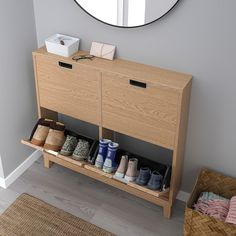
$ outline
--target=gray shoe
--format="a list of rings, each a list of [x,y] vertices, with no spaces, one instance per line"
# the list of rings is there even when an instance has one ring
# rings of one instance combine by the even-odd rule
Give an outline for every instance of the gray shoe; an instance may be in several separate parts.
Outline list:
[[[85,140],[81,139],[79,139],[79,141],[73,153],[72,158],[76,160],[84,160],[88,158],[89,150],[89,142]]]
[[[60,152],[61,155],[67,156],[71,156],[75,149],[78,142],[76,137],[68,135],[67,135],[65,143],[64,143]]]
[[[136,183],[139,185],[143,186],[147,185],[148,182],[150,178],[151,174],[151,170],[147,167],[144,167],[140,168],[140,170],[138,178],[136,179]]]
[[[161,187],[162,180],[163,178],[161,174],[157,171],[153,171],[153,172],[149,181],[147,187],[152,190],[159,190]]]

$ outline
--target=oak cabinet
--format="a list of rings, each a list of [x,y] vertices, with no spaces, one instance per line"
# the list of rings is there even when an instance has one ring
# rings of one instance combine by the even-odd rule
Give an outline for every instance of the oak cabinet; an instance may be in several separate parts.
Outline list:
[[[54,155],[43,150],[44,155],[45,167],[50,167],[52,163],[56,163],[120,189],[159,205],[163,207],[165,216],[170,217],[173,203],[180,188],[182,173],[188,117],[188,112],[190,96],[192,75],[190,75],[119,59],[112,61],[96,58],[92,60],[81,60],[77,62],[73,61],[72,58],[66,58],[48,53],[44,47],[33,52],[38,111],[40,117],[57,119],[58,112],[89,123],[94,124],[98,127],[100,138],[112,138],[115,131],[171,150],[173,154],[172,161],[172,167],[171,182],[169,190],[165,192],[153,193],[149,191],[144,192],[129,185],[117,181],[97,171],[93,171],[93,167],[86,167],[85,163],[77,162],[61,155]],[[21,142],[32,147],[33,145],[28,141]],[[87,52],[78,52],[76,56],[87,54]]]

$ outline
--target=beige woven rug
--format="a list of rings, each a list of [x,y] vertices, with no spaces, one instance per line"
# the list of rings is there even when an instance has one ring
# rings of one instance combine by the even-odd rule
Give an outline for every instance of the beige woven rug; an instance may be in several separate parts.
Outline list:
[[[83,220],[50,205],[27,194],[22,194],[0,217],[0,235],[3,236],[46,236],[53,236],[57,235],[62,236],[73,236],[77,235],[82,236],[112,236],[114,235],[102,229]]]

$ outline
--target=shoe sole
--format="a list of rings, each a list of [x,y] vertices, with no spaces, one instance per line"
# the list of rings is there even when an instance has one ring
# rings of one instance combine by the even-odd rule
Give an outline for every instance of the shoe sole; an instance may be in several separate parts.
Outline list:
[[[40,147],[44,146],[45,140],[40,140],[32,139],[31,142],[32,144],[38,146],[42,146]]]
[[[97,169],[102,169],[103,168],[103,164],[105,163],[102,162],[95,162],[95,167],[99,168]]]
[[[86,157],[76,156],[77,155],[72,155],[72,158],[79,161],[83,161],[87,159]]]
[[[147,186],[147,183],[137,182],[136,180],[136,184],[137,184],[141,186]]]
[[[112,173],[114,173],[115,169],[114,167],[108,167],[103,165],[103,172],[111,174]]]
[[[147,185],[147,188],[154,191],[160,190],[159,191],[161,190],[159,186],[159,188],[153,188]]]
[[[125,180],[127,180],[129,182],[134,182],[135,181],[137,177],[135,177],[125,176]]]
[[[66,156],[70,156],[74,153],[72,152],[67,152],[62,150],[61,149],[60,154]]]
[[[44,144],[44,149],[51,150],[57,152],[60,150],[61,146],[57,146],[48,144]]]
[[[124,178],[125,174],[124,173],[116,172],[115,175],[117,178]]]
[[[123,183],[127,184],[129,181],[128,181],[124,178],[120,178],[115,175],[113,175],[113,179],[114,179]]]

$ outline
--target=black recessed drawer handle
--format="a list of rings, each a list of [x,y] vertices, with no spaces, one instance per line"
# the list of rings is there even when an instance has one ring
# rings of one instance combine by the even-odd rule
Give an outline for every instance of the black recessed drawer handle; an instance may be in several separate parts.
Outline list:
[[[146,83],[140,82],[135,80],[131,80],[129,81],[130,85],[138,87],[145,88],[147,87]]]
[[[59,61],[59,66],[62,67],[69,69],[72,69],[72,64],[70,64],[62,62]]]

